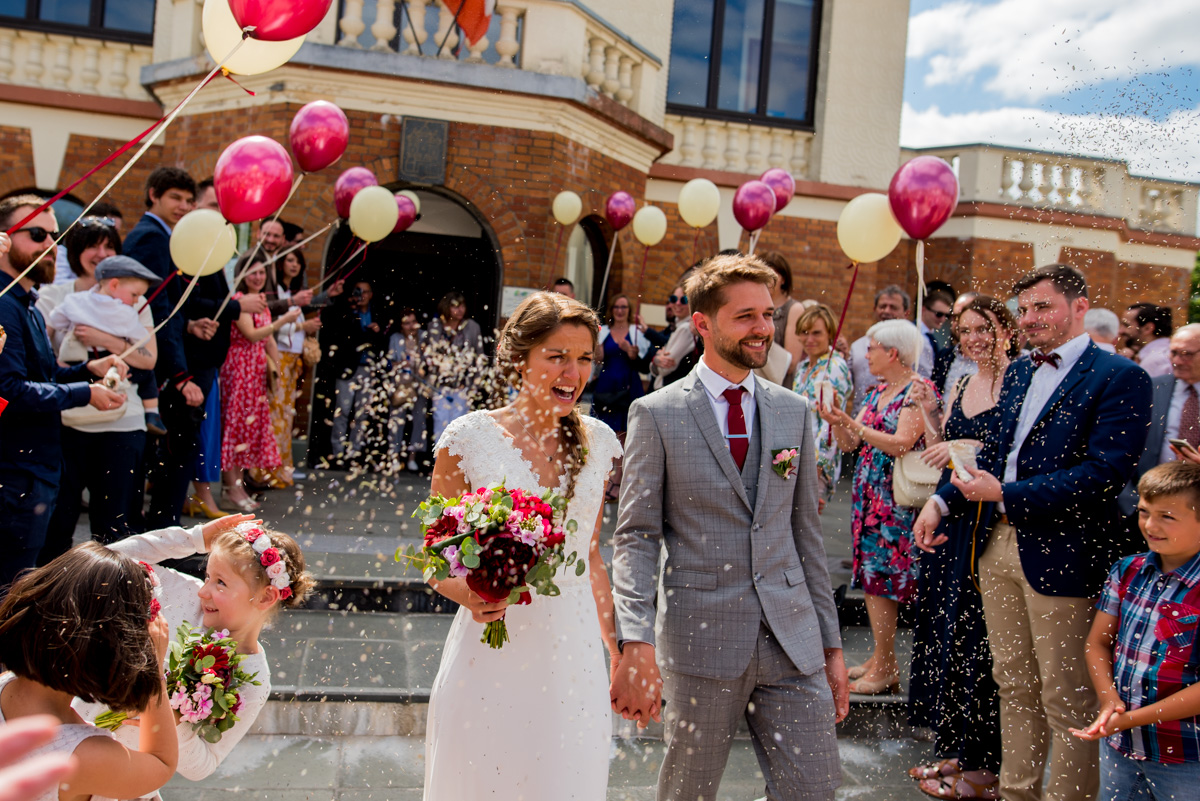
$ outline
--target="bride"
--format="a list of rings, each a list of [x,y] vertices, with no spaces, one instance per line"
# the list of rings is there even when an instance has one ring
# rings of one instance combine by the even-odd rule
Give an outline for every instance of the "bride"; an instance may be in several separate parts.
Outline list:
[[[581,416],[575,407],[589,377],[599,327],[596,315],[584,303],[542,291],[523,301],[506,325],[497,348],[498,363],[507,370],[519,392],[512,404],[491,412],[477,411],[453,421],[439,440],[431,490],[449,498],[494,482],[539,493],[552,487],[569,499],[566,518],[578,521],[578,531],[568,535],[565,552],[577,551],[589,567],[582,577],[561,568],[555,580],[563,593],[557,597],[536,597],[525,607],[485,602],[459,578],[430,582],[436,591],[461,605],[448,635],[430,701],[426,744],[425,801],[470,801],[487,798],[519,801],[605,800],[611,735],[609,684],[600,647],[607,646],[614,668],[619,660],[610,583],[599,552],[598,538],[605,480],[621,450],[614,433],[600,421]],[[511,640],[496,651],[480,641],[484,624],[504,617]]]

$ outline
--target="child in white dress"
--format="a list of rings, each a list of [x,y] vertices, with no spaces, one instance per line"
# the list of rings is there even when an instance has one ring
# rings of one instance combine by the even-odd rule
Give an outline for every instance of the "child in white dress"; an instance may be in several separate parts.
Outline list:
[[[135,561],[89,541],[15,581],[0,607],[0,660],[9,671],[0,675],[0,724],[28,716],[49,714],[62,723],[52,741],[32,753],[73,753],[77,766],[68,786],[48,788],[36,801],[102,801],[133,798],[155,791],[169,780],[176,767],[178,748],[161,665],[169,643],[168,624],[157,610],[149,572]],[[140,713],[147,724],[136,729],[131,748],[104,730],[86,723],[70,706],[75,695],[123,712]]]

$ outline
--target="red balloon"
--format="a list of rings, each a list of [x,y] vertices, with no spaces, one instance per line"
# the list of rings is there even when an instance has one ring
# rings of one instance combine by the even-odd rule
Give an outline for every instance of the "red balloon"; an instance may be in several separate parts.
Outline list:
[[[775,210],[777,200],[774,189],[761,181],[752,180],[744,183],[737,189],[733,202],[733,210],[735,218],[744,229],[752,232],[762,229],[769,221]]]
[[[614,231],[620,231],[630,223],[637,210],[636,200],[628,193],[623,191],[617,191],[607,198],[605,208],[605,217]]]
[[[332,4],[332,0],[229,0],[230,8],[236,21],[240,28],[253,27],[252,38],[267,41],[284,41],[303,36],[314,29],[326,15]]]
[[[394,232],[398,233],[406,230],[415,222],[417,215],[416,207],[412,200],[406,196],[397,193],[395,196],[399,214],[398,220],[394,229]]]
[[[231,223],[237,224],[264,218],[278,211],[286,201],[291,190],[293,175],[291,158],[281,144],[271,139],[257,134],[236,140],[223,151],[216,164],[213,180],[217,199],[221,213]]]
[[[335,204],[338,215],[344,219],[349,219],[350,205],[355,195],[363,188],[378,185],[378,181],[370,170],[364,167],[354,167],[346,170],[339,176],[335,183]]]
[[[781,168],[770,168],[761,175],[759,180],[772,188],[776,197],[775,212],[781,211],[790,201],[794,196],[796,187],[795,180],[789,172]]]
[[[952,169],[946,161],[934,156],[919,156],[902,165],[892,178],[888,192],[890,206],[897,221],[912,238],[920,240],[928,237],[946,221],[954,210],[958,201],[959,185]]]
[[[296,114],[291,124],[289,137],[293,153],[302,170],[306,172],[316,172],[335,163],[344,154],[349,142],[349,124],[346,116],[338,106],[325,100],[318,100],[303,106]]]

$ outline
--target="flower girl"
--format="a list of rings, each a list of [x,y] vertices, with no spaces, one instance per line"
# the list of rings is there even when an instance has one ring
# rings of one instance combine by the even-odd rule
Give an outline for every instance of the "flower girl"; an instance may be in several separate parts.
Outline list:
[[[33,753],[71,752],[78,766],[68,785],[45,791],[36,801],[128,799],[153,792],[168,781],[176,769],[178,746],[160,665],[167,652],[169,632],[166,620],[159,614],[149,571],[134,560],[89,542],[18,578],[0,606],[0,660],[8,672],[0,674],[0,723],[28,716],[48,714],[62,722],[53,740]],[[125,711],[141,713],[145,725],[135,729],[132,749],[106,731],[84,722],[70,706],[75,696]]]
[[[178,774],[195,782],[212,774],[252,726],[271,693],[271,669],[258,639],[262,628],[281,607],[298,608],[315,585],[298,544],[287,534],[264,530],[252,515],[230,515],[190,529],[171,527],[127,538],[109,546],[119,553],[151,564],[208,552],[205,581],[160,566],[155,569],[163,587],[162,610],[173,633],[183,622],[209,630],[227,630],[245,658],[239,668],[255,676],[260,685],[243,685],[241,706],[237,710],[238,721],[214,743],[201,738],[192,724],[181,721],[176,727],[179,745]],[[124,725],[115,733],[120,741],[133,741],[139,726]],[[105,711],[102,707],[76,704],[88,720]]]

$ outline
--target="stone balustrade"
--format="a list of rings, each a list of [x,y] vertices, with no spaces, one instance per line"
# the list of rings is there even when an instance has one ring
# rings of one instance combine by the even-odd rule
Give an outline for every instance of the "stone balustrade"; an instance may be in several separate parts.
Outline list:
[[[663,164],[755,174],[776,166],[787,170],[798,179],[807,179],[810,175],[810,159],[813,134],[806,131],[740,122],[667,114],[663,125],[674,137],[675,149],[660,160]]]
[[[1197,202],[1200,185],[1133,176],[1124,162],[1064,154],[981,145],[966,145],[959,147],[941,147],[902,151],[902,162],[917,155],[934,155],[949,161],[959,177],[961,200],[1007,204],[1059,211],[1123,218],[1134,228],[1195,236],[1197,229]]]
[[[152,50],[150,46],[0,27],[0,83],[114,98],[148,101],[153,100],[140,83],[140,69],[151,62]]]
[[[580,3],[557,0],[499,0],[487,35],[474,44],[462,42],[454,23],[454,14],[442,0],[408,0],[404,5],[406,13],[397,15],[397,0],[341,0],[338,46],[492,65],[502,68],[582,78],[589,88],[652,120],[661,119],[664,74],[661,61]]]

